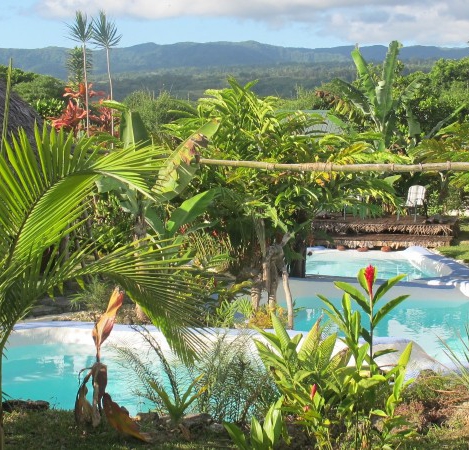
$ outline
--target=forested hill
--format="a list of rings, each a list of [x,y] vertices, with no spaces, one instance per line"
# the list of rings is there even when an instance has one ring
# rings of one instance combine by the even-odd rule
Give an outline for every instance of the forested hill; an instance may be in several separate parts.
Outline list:
[[[246,66],[268,66],[296,64],[350,63],[353,46],[311,49],[305,48],[291,48],[269,45],[251,41],[237,43],[229,42],[195,43],[187,42],[165,45],[149,43],[123,48],[112,49],[112,70],[114,74],[125,73],[148,73],[162,69],[199,68],[222,68]],[[38,49],[10,49],[0,48],[0,65],[7,65],[12,57],[14,67],[27,71],[53,76],[64,80],[67,78],[66,63],[69,49],[60,47],[49,47]],[[458,59],[469,56],[469,48],[446,48],[430,46],[411,46],[401,48],[400,57],[402,61],[418,62],[423,60]],[[367,61],[383,61],[387,50],[386,46],[376,45],[361,48],[361,52]],[[93,74],[98,76],[106,72],[105,54],[103,50],[93,51]]]

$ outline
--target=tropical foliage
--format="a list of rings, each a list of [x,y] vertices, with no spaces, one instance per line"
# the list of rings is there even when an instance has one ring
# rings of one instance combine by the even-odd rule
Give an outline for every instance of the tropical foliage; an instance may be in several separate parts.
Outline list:
[[[348,114],[359,113],[355,119],[378,133],[380,138],[376,140],[376,149],[383,150],[396,146],[400,149],[407,147],[402,141],[410,138],[414,138],[420,134],[419,124],[414,118],[413,114],[409,107],[409,103],[420,86],[420,79],[416,78],[396,95],[394,83],[397,76],[398,58],[399,51],[402,46],[399,42],[393,41],[389,46],[388,52],[382,67],[381,77],[376,77],[371,67],[366,62],[358,48],[354,49],[351,54],[357,69],[358,79],[354,84],[345,82],[340,79],[334,80],[333,84],[340,97],[336,101],[336,109],[342,114]],[[399,137],[398,118],[398,111],[401,106],[406,110],[408,121],[407,133]]]
[[[274,332],[259,330],[263,340],[256,340],[257,349],[266,367],[272,375],[282,395],[282,404],[276,407],[286,414],[293,414],[296,422],[306,429],[315,448],[328,449],[338,448],[346,442],[347,448],[360,449],[391,448],[392,442],[410,431],[404,427],[406,421],[396,413],[396,407],[402,400],[402,392],[406,384],[405,372],[413,344],[408,344],[399,357],[395,366],[389,370],[383,370],[379,358],[395,351],[390,349],[376,351],[373,336],[373,329],[383,317],[407,297],[401,296],[384,303],[379,310],[375,310],[376,303],[396,284],[400,277],[385,282],[375,290],[376,270],[372,265],[360,271],[358,281],[369,298],[347,283],[336,282],[337,287],[343,290],[342,311],[338,310],[327,298],[320,296],[328,308],[328,314],[344,337],[340,337],[335,333],[324,336],[319,320],[304,339],[300,333],[291,338],[276,317],[272,317]],[[352,298],[369,318],[369,325],[363,325],[360,312],[352,309]],[[337,339],[345,343],[341,350],[337,351]],[[379,419],[380,427],[372,426]]]
[[[96,260],[88,260],[100,244],[92,238],[76,241],[75,236],[86,222],[88,210],[96,191],[96,182],[103,177],[115,180],[151,199],[161,191],[167,192],[177,184],[173,179],[170,185],[163,185],[164,180],[171,180],[165,150],[153,146],[141,147],[138,151],[132,146],[106,153],[102,151],[102,138],[95,136],[74,139],[74,135],[45,129],[41,132],[36,129],[35,151],[22,131],[10,146],[7,142],[5,155],[0,157],[1,227],[0,245],[2,250],[0,285],[1,348],[3,348],[16,322],[27,314],[40,296],[61,288],[67,280],[102,274],[122,286],[133,300],[138,301],[147,315],[167,334],[172,345],[181,352],[184,347],[185,337],[191,336],[192,345],[198,341],[194,333],[181,325],[194,324],[198,316],[199,301],[203,294],[200,282],[183,275],[196,268],[183,265],[190,260],[190,253],[181,251],[180,246],[164,240],[162,245],[155,245],[155,239],[148,235],[142,237],[136,246],[131,240]]]
[[[388,203],[394,203],[393,178],[386,179],[382,177],[367,178],[354,175],[315,173],[264,172],[242,167],[205,167],[198,178],[197,189],[221,188],[222,193],[217,200],[217,208],[210,210],[210,219],[217,223],[216,230],[219,235],[229,235],[233,250],[231,272],[242,280],[250,273],[261,274],[262,259],[266,260],[267,250],[274,244],[278,244],[287,232],[292,236],[289,244],[284,246],[288,264],[291,269],[299,262],[299,268],[291,270],[296,275],[301,275],[301,256],[309,233],[306,227],[308,221],[320,211],[340,211],[347,205],[357,202],[356,193],[367,197],[370,205],[384,200]],[[206,91],[207,97],[200,99],[192,114],[171,124],[167,128],[174,134],[184,136],[209,119],[215,119],[220,123],[218,131],[201,155],[210,159],[250,160],[287,163],[296,163],[316,161],[343,163],[363,162],[380,160],[398,162],[398,157],[387,152],[375,152],[372,145],[375,134],[360,134],[337,136],[323,132],[324,117],[316,113],[280,110],[276,107],[278,99],[271,97],[262,99],[253,92],[254,81],[243,86],[233,79],[229,79],[230,89]]]

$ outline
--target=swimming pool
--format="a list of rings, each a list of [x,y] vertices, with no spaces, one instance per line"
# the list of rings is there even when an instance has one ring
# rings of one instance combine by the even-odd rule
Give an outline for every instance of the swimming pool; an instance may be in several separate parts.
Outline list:
[[[77,391],[80,384],[88,370],[79,375],[82,369],[91,367],[95,360],[95,349],[91,335],[94,323],[56,321],[52,322],[38,322],[34,321],[17,324],[9,340],[3,360],[3,392],[13,399],[49,401],[51,408],[73,410]],[[101,362],[107,365],[108,382],[105,390],[115,402],[125,407],[133,417],[139,412],[145,412],[155,408],[153,404],[135,395],[135,389],[139,383],[138,378],[132,369],[119,358],[115,349],[122,346],[135,350],[143,360],[151,362],[154,370],[159,373],[162,383],[170,394],[169,382],[160,368],[159,360],[140,333],[136,332],[131,326],[116,324],[101,349]],[[158,343],[163,353],[173,369],[182,395],[194,378],[194,374],[190,374],[182,363],[175,360],[168,344],[162,333],[152,325],[147,328]],[[239,330],[209,329],[198,329],[198,335],[210,348],[210,343],[216,342],[221,333],[226,341],[236,340],[240,334]],[[254,355],[256,350],[252,340],[249,348],[243,347],[247,354]],[[88,391],[88,400],[91,400],[92,393]],[[249,330],[250,335],[256,334],[253,330]],[[242,335],[246,335],[246,330],[241,330]],[[89,382],[87,388],[92,389]]]
[[[440,276],[417,279],[409,282],[401,281],[380,300],[381,304],[400,295],[410,296],[382,320],[375,331],[376,337],[403,338],[410,339],[418,344],[432,357],[445,364],[449,362],[442,339],[461,355],[461,345],[459,336],[466,337],[466,327],[469,323],[469,291],[468,287],[469,269],[447,258],[422,252],[422,257],[429,260],[422,263],[430,263],[440,267]],[[321,294],[333,302],[340,311],[343,292],[334,286],[333,281],[346,281],[361,290],[355,276],[344,278],[337,276],[312,276],[302,279],[290,279],[290,287],[295,306],[299,311],[296,316],[294,326],[295,330],[308,331],[319,317],[328,318],[324,313],[324,305],[316,294]],[[285,301],[283,289],[279,288],[278,293],[279,302],[283,305]],[[368,266],[369,262],[365,257],[360,268]],[[356,303],[354,309],[361,311]],[[362,319],[365,325],[367,319]],[[384,281],[377,281],[378,285]]]
[[[75,322],[58,322],[42,324],[32,322],[18,325],[8,344],[3,373],[3,390],[13,398],[50,401],[51,406],[61,409],[73,409],[79,382],[78,375],[81,369],[92,366],[94,360],[95,350],[91,337],[92,324],[82,324]],[[376,339],[414,340],[430,356],[445,364],[449,362],[441,340],[445,341],[456,351],[460,348],[458,334],[466,336],[465,327],[469,322],[469,269],[453,261],[431,253],[423,249],[413,248],[415,259],[420,255],[423,264],[433,264],[440,268],[438,277],[423,278],[400,283],[392,289],[382,301],[404,294],[411,296],[380,323],[375,333]],[[132,371],[122,367],[113,354],[112,345],[128,345],[134,348],[142,348],[141,337],[127,326],[116,325],[102,349],[102,362],[108,365],[108,385],[106,390],[118,404],[127,408],[133,416],[139,411],[147,411],[152,407],[135,396],[132,390],[134,375]],[[309,331],[311,327],[323,313],[323,305],[317,294],[323,295],[339,306],[342,293],[332,283],[338,276],[311,276],[304,279],[290,279],[290,286],[296,308],[301,308],[295,319],[295,330],[292,334]],[[169,352],[169,348],[160,332],[158,339],[164,351]],[[285,302],[283,289],[278,288],[278,297],[280,304]],[[342,279],[358,286],[355,273],[353,277]],[[367,266],[370,262],[365,258],[361,267]],[[237,330],[230,330],[234,335]]]
[[[348,250],[342,251],[320,247],[308,247],[306,261],[306,275],[313,275],[344,277],[355,277],[360,269],[370,264],[378,268],[378,279],[388,279],[400,274],[405,274],[404,282],[419,279],[430,279],[448,276],[453,272],[452,261],[430,252],[422,247],[411,247],[403,251],[387,252],[372,250],[365,252],[360,252],[356,250]]]
[[[41,323],[31,322],[17,325],[8,343],[5,357],[3,359],[3,391],[12,398],[19,399],[45,400],[49,402],[51,407],[70,410],[74,408],[76,394],[80,383],[88,372],[87,369],[79,376],[82,369],[91,367],[95,361],[95,348],[91,337],[92,323],[66,322]],[[123,367],[114,349],[115,345],[123,345],[144,350],[149,347],[144,345],[141,336],[127,326],[115,325],[113,331],[102,347],[101,356],[103,363],[107,365],[108,379],[106,390],[120,406],[125,406],[133,416],[140,411],[149,411],[153,406],[134,395],[136,375],[131,369]],[[165,340],[159,331],[152,330],[158,335],[158,342],[164,347],[166,354],[170,352]],[[87,397],[91,400],[91,392]],[[91,386],[89,382],[88,386],[91,391]]]

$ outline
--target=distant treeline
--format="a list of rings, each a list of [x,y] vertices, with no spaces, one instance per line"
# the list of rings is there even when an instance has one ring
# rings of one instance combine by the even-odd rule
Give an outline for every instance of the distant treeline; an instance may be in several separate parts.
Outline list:
[[[207,89],[216,89],[228,87],[227,78],[232,75],[241,83],[258,80],[254,90],[259,96],[267,96],[271,95],[283,98],[293,98],[297,95],[298,87],[309,90],[317,88],[335,78],[350,82],[356,79],[356,69],[352,62],[344,63],[331,62],[316,64],[285,64],[266,67],[254,66],[197,68],[184,68],[159,70],[151,73],[139,73],[119,74],[114,76],[114,97],[121,101],[131,93],[140,90],[147,90],[157,95],[163,91],[169,92],[172,96],[182,99],[196,100],[202,96]],[[424,60],[419,62],[406,62],[403,74],[407,74],[416,71],[429,72],[433,65],[433,61]],[[107,90],[107,79],[103,76],[95,76],[91,77],[94,83],[94,88],[101,90]]]
[[[200,97],[206,89],[227,87],[227,76],[233,76],[241,82],[260,80],[254,91],[261,96],[273,95],[289,98],[295,97],[298,86],[311,90],[335,78],[351,81],[357,77],[351,56],[352,46],[313,49],[307,48],[292,48],[268,45],[253,41],[237,42],[225,42],[195,43],[188,42],[165,45],[147,43],[124,48],[113,48],[111,52],[111,67],[115,85],[115,98],[121,100],[136,90],[148,90],[157,94],[163,90],[181,98],[195,99]],[[67,65],[71,49],[60,47],[49,47],[40,49],[14,49],[0,48],[0,65],[8,65],[11,58],[14,67],[25,71],[54,77],[64,81],[68,80]],[[406,67],[407,72],[419,70],[428,72],[435,61],[442,59],[461,59],[469,56],[469,48],[446,48],[431,46],[408,46],[401,49],[399,59]],[[89,61],[93,63],[89,79],[94,80],[96,88],[106,88],[106,59],[104,50],[90,50]],[[377,45],[359,48],[367,62],[378,64],[384,60],[387,50],[386,46]]]

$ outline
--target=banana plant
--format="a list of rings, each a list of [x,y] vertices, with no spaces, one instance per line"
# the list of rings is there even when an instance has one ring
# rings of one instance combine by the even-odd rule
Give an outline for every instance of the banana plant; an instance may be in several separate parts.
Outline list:
[[[142,238],[146,233],[147,226],[151,227],[162,239],[172,237],[179,228],[203,213],[217,194],[217,189],[202,193],[185,202],[173,212],[174,216],[167,222],[162,216],[161,206],[179,195],[189,184],[199,169],[198,158],[198,150],[207,145],[208,141],[218,129],[218,121],[211,120],[194,132],[173,151],[169,152],[161,147],[162,154],[168,153],[165,157],[165,164],[155,176],[152,191],[152,199],[143,198],[136,190],[130,189],[114,180],[104,179],[100,180],[98,187],[101,193],[112,191],[117,194],[122,208],[134,216],[137,224],[135,235]],[[120,138],[124,147],[135,145],[137,149],[151,141],[151,137],[145,127],[139,114],[131,110],[121,103],[113,101],[105,101],[103,105],[119,110],[121,115]]]
[[[389,148],[396,133],[397,127],[397,111],[400,106],[406,108],[408,118],[409,136],[417,136],[420,132],[420,126],[411,113],[408,104],[414,94],[421,85],[421,81],[418,77],[410,83],[399,96],[395,97],[394,85],[399,52],[403,45],[396,41],[391,41],[384,62],[380,79],[376,79],[370,67],[363,57],[358,46],[350,53],[358,73],[358,86],[339,79],[334,80],[332,84],[341,98],[336,107],[339,112],[350,112],[350,105],[361,113],[365,118],[371,121],[373,129],[379,133],[381,137],[377,142],[377,150],[383,150]]]

